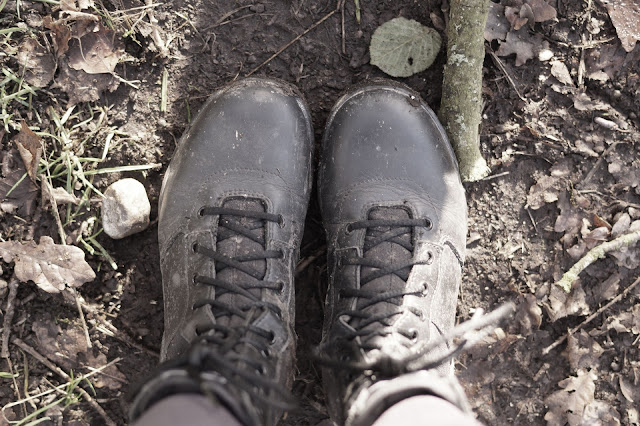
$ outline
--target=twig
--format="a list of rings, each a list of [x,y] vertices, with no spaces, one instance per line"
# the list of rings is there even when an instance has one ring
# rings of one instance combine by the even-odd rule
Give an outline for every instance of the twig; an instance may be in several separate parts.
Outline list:
[[[634,244],[640,240],[640,231],[636,231],[621,236],[611,241],[600,244],[592,249],[569,269],[556,284],[569,293],[573,282],[577,279],[579,274],[587,267],[600,258],[604,258],[606,254]]]
[[[312,263],[319,257],[324,253],[326,253],[326,246],[323,245],[311,255],[300,262],[297,266],[295,272],[296,275],[302,272]]]
[[[616,141],[609,146],[600,156],[593,167],[589,172],[585,178],[580,184],[579,186],[583,188],[588,184],[599,167],[605,159],[608,154],[620,143],[620,141]]]
[[[7,302],[7,306],[5,310],[3,323],[2,344],[0,355],[3,358],[9,359],[10,355],[8,345],[9,347],[9,335],[10,337],[12,323],[15,312],[15,301],[19,282],[14,273],[9,282],[9,288]]]
[[[288,48],[295,43],[304,36],[331,17],[339,10],[339,3],[337,8],[330,12],[318,21],[305,30],[305,31],[293,39],[281,48],[264,62],[245,75],[245,77],[251,76],[261,68],[266,65],[278,56]]]
[[[542,351],[542,355],[546,355],[555,348],[567,339],[569,335],[573,334],[584,326],[589,323],[600,314],[613,305],[621,300],[632,290],[640,283],[640,278],[637,278],[634,282],[621,293],[605,305],[603,306],[577,326],[571,329],[564,335]]]
[[[87,325],[85,319],[83,311],[81,302],[77,292],[74,288],[69,290],[74,294],[75,298],[76,305],[78,310],[81,323],[83,329],[87,344],[88,348],[92,348],[92,345]]]
[[[12,340],[12,342],[29,354],[52,371],[61,376],[64,380],[71,381],[73,380],[65,371],[40,354],[33,348],[20,339],[17,338]],[[90,394],[80,387],[75,388],[83,397],[102,418],[107,426],[116,426],[116,424],[108,415],[100,405],[92,398]],[[120,360],[119,359],[112,361],[112,364]]]
[[[511,86],[514,90],[519,98],[523,101],[527,101],[523,96],[518,89],[516,84],[512,77],[501,60],[489,46],[485,46],[485,50],[489,53],[492,58],[494,62],[502,72]]]

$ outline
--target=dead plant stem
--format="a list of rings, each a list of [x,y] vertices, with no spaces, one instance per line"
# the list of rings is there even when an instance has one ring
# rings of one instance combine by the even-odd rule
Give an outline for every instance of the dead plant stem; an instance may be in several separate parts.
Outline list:
[[[11,277],[8,285],[9,287],[6,307],[4,317],[3,324],[2,343],[0,355],[3,358],[9,359],[10,355],[9,350],[9,339],[11,331],[13,318],[15,313],[15,301],[19,282],[14,273]]]

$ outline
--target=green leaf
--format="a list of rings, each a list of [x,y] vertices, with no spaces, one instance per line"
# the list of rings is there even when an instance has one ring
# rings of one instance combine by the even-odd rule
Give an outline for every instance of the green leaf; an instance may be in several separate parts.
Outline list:
[[[425,26],[416,21],[400,17],[391,20],[378,27],[372,37],[370,47],[371,64],[377,66],[384,72],[394,77],[408,77],[414,74],[425,70],[433,63],[441,47],[442,42],[440,36],[436,30]]]

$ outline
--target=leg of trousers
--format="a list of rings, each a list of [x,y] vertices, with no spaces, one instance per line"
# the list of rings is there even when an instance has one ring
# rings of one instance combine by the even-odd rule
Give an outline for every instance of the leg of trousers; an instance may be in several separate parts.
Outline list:
[[[163,399],[151,407],[135,422],[134,426],[172,426],[177,425],[200,426],[241,426],[234,416],[221,405],[215,405],[207,398],[201,395],[193,394],[179,394]],[[449,426],[481,426],[475,419],[465,414],[452,404],[438,397],[427,395],[419,395],[401,401],[385,411],[372,426],[424,426],[428,425]]]

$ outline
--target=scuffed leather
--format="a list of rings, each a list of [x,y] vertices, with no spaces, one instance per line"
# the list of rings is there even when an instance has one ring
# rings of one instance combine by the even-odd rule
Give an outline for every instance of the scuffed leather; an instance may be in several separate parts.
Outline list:
[[[294,88],[283,82],[261,79],[246,79],[222,88],[212,95],[180,141],[165,175],[159,201],[159,244],[164,296],[165,326],[161,350],[161,361],[171,360],[185,353],[196,337],[195,328],[216,322],[209,304],[193,311],[195,301],[215,298],[215,289],[210,286],[192,284],[192,278],[196,273],[212,277],[216,275],[214,262],[202,256],[195,256],[192,251],[194,242],[207,247],[216,247],[218,216],[200,216],[199,211],[204,206],[222,206],[230,200],[249,200],[262,203],[266,212],[282,215],[283,223],[266,222],[266,250],[281,250],[285,259],[267,259],[265,280],[284,282],[284,291],[260,290],[263,300],[276,304],[282,310],[282,318],[275,318],[273,313],[266,311],[252,323],[275,333],[275,338],[270,348],[274,365],[269,377],[289,388],[293,381],[295,345],[294,320],[294,275],[311,187],[311,169],[313,134],[309,113],[301,97]],[[236,394],[248,416],[258,421],[274,425],[282,413],[269,407],[252,407],[245,396]],[[228,391],[233,393],[233,384],[229,383]],[[160,384],[156,386],[171,386],[171,382]],[[146,386],[148,392],[157,391]]]
[[[318,180],[320,206],[329,241],[328,265],[329,281],[323,330],[323,344],[352,330],[346,319],[338,316],[339,312],[356,308],[356,299],[340,298],[337,293],[343,288],[359,288],[360,267],[341,264],[341,260],[356,253],[361,256],[366,229],[348,232],[347,224],[368,219],[374,208],[393,207],[406,210],[412,218],[430,218],[433,224],[433,229],[414,228],[414,260],[425,260],[427,256],[432,256],[431,264],[414,266],[405,287],[408,291],[421,290],[422,297],[404,296],[402,305],[419,307],[426,315],[422,322],[409,312],[394,321],[394,325],[416,329],[419,336],[414,348],[418,349],[453,327],[465,248],[467,215],[465,193],[460,180],[455,156],[444,131],[432,110],[410,89],[394,83],[385,82],[365,85],[342,97],[333,109],[326,126],[322,147]],[[347,416],[358,416],[349,410],[351,402],[373,382],[345,374],[338,374],[330,368],[323,368],[323,379],[330,415],[341,425]],[[379,358],[401,359],[409,352],[397,339],[405,339],[395,334],[377,338],[382,350],[335,354],[337,358],[372,362]],[[438,373],[447,376],[452,374],[451,362],[438,368]],[[394,383],[401,387],[401,376]]]

